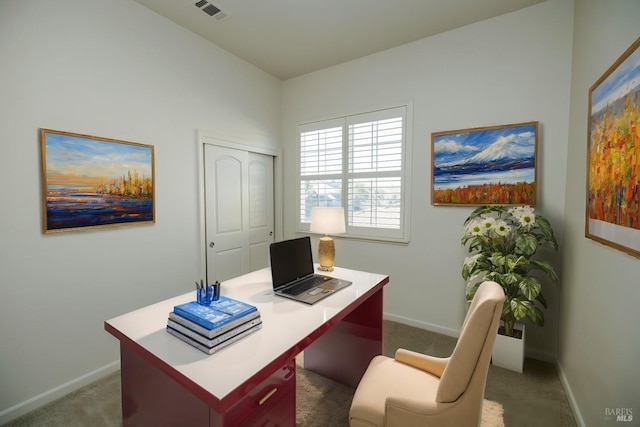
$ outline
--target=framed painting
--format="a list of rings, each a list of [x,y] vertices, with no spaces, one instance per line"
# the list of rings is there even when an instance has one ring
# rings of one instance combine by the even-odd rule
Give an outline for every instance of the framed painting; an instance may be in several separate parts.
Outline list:
[[[640,37],[622,55],[600,78],[589,90],[588,139],[586,214],[585,235],[589,238],[623,251],[635,257],[640,257],[640,84]]]
[[[50,233],[103,227],[129,225],[155,222],[154,163],[154,146],[47,129],[41,129],[42,197],[42,211],[43,233]]]
[[[523,205],[536,206],[536,162],[538,131],[538,121],[514,124],[432,133],[432,176],[431,201],[433,205]]]

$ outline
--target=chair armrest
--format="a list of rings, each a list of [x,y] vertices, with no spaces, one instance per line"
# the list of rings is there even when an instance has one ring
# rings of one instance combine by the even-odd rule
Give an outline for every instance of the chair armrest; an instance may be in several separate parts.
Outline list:
[[[441,378],[450,358],[443,358],[431,356],[404,349],[398,349],[395,354],[395,360],[426,372]]]

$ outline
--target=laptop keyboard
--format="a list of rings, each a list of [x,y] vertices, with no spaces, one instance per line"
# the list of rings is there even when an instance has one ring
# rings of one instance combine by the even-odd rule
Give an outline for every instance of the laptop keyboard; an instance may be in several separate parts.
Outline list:
[[[287,288],[282,290],[282,292],[291,295],[297,295],[310,289],[327,280],[322,276],[315,276],[305,279]]]

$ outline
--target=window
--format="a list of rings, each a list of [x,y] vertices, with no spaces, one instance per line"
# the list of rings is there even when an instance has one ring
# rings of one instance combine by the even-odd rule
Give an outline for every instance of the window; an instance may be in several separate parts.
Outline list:
[[[408,204],[405,196],[407,192],[409,175],[406,161],[409,151],[407,132],[407,106],[301,125],[298,130],[299,138],[299,212],[298,230],[308,232],[312,206],[343,206],[346,211],[347,236],[408,242]]]

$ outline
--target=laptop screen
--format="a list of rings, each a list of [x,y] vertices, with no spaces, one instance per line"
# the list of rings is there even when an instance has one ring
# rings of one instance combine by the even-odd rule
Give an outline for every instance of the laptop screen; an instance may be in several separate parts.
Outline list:
[[[272,243],[270,246],[270,257],[273,286],[275,288],[314,273],[310,237],[304,237]]]

